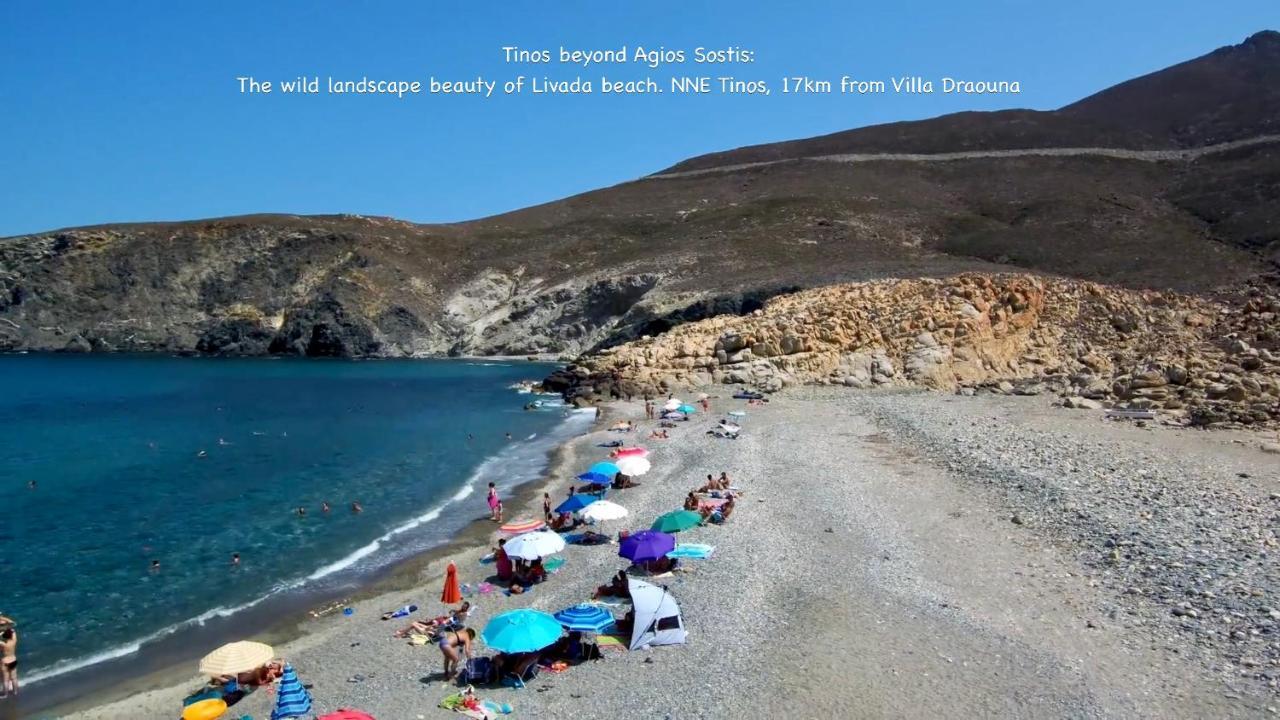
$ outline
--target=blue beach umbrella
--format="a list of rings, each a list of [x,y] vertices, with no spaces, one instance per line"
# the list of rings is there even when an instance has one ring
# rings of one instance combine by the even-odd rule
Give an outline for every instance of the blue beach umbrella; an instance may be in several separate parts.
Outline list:
[[[271,714],[271,720],[279,720],[299,717],[311,714],[312,700],[308,692],[302,685],[291,665],[285,665],[277,690],[277,699],[275,707]]]
[[[557,641],[563,633],[560,622],[553,616],[545,612],[529,609],[518,609],[501,613],[493,617],[482,631],[481,637],[488,646],[496,650],[507,653],[533,652],[547,647]]]
[[[557,612],[554,617],[568,630],[575,631],[598,633],[603,633],[614,627],[615,619],[611,612],[597,605],[589,604],[579,604]]]
[[[577,476],[577,479],[590,483],[599,484],[609,484],[613,480],[612,476],[607,476],[597,472],[591,472],[589,471]]]
[[[571,513],[576,512],[597,501],[596,497],[592,495],[587,495],[578,493],[571,496],[555,508],[555,513]]]
[[[685,404],[678,407],[677,411],[684,414],[691,414],[697,412],[695,407]]]
[[[593,465],[589,468],[588,472],[598,473],[607,476],[611,479],[621,471],[616,464],[611,462],[600,462]]]

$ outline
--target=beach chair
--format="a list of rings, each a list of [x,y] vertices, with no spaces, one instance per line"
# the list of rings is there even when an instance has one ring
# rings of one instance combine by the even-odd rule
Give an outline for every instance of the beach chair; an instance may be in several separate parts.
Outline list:
[[[494,684],[499,680],[497,667],[490,657],[481,656],[468,659],[459,675],[459,682],[463,685],[487,685]]]
[[[522,660],[516,670],[506,673],[501,679],[501,683],[506,686],[518,689],[526,687],[526,683],[531,682],[536,678],[540,670],[540,666],[537,661],[537,656],[531,658]],[[522,673],[518,670],[520,666],[526,666]]]

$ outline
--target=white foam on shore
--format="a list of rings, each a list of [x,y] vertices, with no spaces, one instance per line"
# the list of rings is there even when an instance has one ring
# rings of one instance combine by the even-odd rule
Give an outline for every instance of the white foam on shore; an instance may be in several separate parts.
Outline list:
[[[194,617],[160,629],[140,639],[84,657],[64,660],[26,675],[23,683],[30,684],[137,653],[142,647],[189,627],[202,626],[210,620],[228,617],[252,608],[277,595],[302,588],[307,584],[350,568],[378,551],[392,538],[434,521],[450,506],[458,503],[474,494],[480,482],[486,477],[501,478],[500,486],[506,489],[534,480],[549,463],[547,454],[553,447],[584,431],[594,418],[595,408],[575,408],[570,411],[566,419],[549,433],[538,436],[538,441],[520,441],[512,444],[481,462],[454,494],[428,511],[389,530],[381,536],[340,559],[323,566],[303,578],[277,584],[271,591],[257,598],[230,608],[219,606]],[[513,467],[524,468],[525,472],[511,473]],[[387,560],[393,562],[401,558],[391,557]]]

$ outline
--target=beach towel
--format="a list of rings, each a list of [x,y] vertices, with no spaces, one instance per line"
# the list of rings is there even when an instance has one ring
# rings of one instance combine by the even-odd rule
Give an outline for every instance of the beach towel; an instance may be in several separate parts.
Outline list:
[[[667,558],[692,559],[709,559],[714,551],[715,547],[711,545],[692,543],[686,544],[682,543],[673,550],[667,553]]]
[[[598,635],[596,641],[597,646],[603,651],[622,651],[628,649],[628,640],[614,635]]]
[[[544,561],[543,568],[549,573],[553,573],[559,570],[566,562],[565,558],[561,557],[554,557]]]

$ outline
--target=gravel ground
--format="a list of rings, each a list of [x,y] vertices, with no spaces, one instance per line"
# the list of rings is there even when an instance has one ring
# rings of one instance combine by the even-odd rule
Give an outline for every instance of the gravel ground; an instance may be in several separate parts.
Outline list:
[[[742,440],[715,440],[703,434],[713,420],[702,416],[672,432],[672,440],[647,442],[655,469],[635,488],[610,497],[631,509],[634,528],[671,509],[707,474],[726,471],[746,492],[729,524],[682,533],[683,540],[717,545],[715,556],[667,582],[682,608],[690,637],[686,646],[613,654],[560,675],[544,674],[526,690],[484,689],[482,695],[513,704],[517,717],[737,718],[783,713],[788,717],[1255,717],[1268,711],[1267,702],[1232,672],[1226,686],[1196,658],[1170,649],[1198,642],[1169,611],[1148,613],[1157,577],[1137,571],[1144,595],[1123,595],[1131,576],[1095,558],[1109,535],[1096,538],[1097,551],[1071,534],[1074,503],[1086,517],[1120,518],[1145,497],[1173,498],[1175,490],[1155,494],[1156,479],[1134,480],[1144,494],[1092,481],[1093,466],[1115,466],[1125,478],[1184,447],[1182,441],[1143,446],[1154,435],[1125,428],[1127,447],[1110,447],[1111,425],[1076,433],[1085,422],[1064,409],[1043,422],[1029,399],[954,398],[940,395],[873,395],[830,389],[802,389],[784,393],[764,408],[749,408]],[[308,635],[280,649],[312,688],[318,711],[355,706],[386,720],[452,716],[435,705],[451,691],[439,680],[440,653],[389,638],[395,626],[376,620],[381,611],[412,601],[435,613],[442,567],[424,569],[421,588],[357,603],[355,615],[314,621]],[[613,546],[568,548],[562,570],[526,597],[483,596],[472,624],[478,628],[502,609],[525,606],[551,611],[581,601],[625,564]],[[72,718],[173,718],[187,686],[154,691]],[[605,453],[594,445],[613,435],[596,432],[571,443],[549,491],[562,496],[570,476]],[[483,578],[477,549],[455,555],[464,583]],[[234,707],[237,713],[265,719],[271,699],[259,692]],[[1251,582],[1265,574],[1246,557],[1230,563]],[[1203,535],[1240,534],[1221,514]],[[638,407],[619,405],[615,415],[639,417]],[[1218,477],[1237,466],[1210,459]],[[1183,459],[1169,462],[1189,478]],[[1215,508],[1202,497],[1197,510]]]

